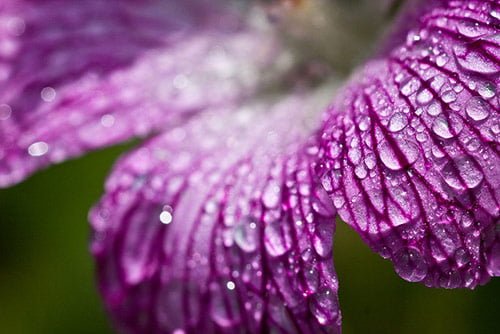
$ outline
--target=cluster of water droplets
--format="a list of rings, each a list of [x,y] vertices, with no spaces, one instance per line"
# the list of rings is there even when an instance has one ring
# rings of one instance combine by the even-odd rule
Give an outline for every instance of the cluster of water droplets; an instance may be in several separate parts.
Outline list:
[[[426,285],[450,287],[477,285],[481,274],[475,265],[479,261],[478,246],[482,238],[491,239],[480,232],[491,234],[491,226],[499,210],[495,197],[495,164],[499,156],[491,147],[499,142],[499,121],[497,92],[498,62],[488,45],[495,42],[496,30],[494,26],[495,12],[490,10],[488,18],[473,18],[478,5],[457,4],[468,8],[449,9],[455,15],[437,14],[424,19],[423,27],[409,32],[405,44],[391,54],[390,60],[369,64],[364,77],[333,110],[333,115],[324,132],[326,161],[321,167],[326,171],[322,181],[341,217],[371,241],[373,247],[386,257],[392,258],[399,276],[411,281],[424,281]],[[470,214],[479,207],[487,211],[490,218],[477,218],[483,213]],[[425,244],[426,231],[435,238],[429,249]],[[485,219],[484,227],[477,222],[466,225],[460,223]],[[465,240],[451,235],[467,236]]]

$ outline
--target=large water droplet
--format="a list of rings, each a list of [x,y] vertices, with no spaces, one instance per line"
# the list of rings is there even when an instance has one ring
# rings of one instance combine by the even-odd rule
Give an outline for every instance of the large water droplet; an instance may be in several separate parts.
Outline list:
[[[463,128],[463,124],[457,119],[453,120],[450,115],[450,122],[445,116],[438,116],[434,121],[432,127],[433,132],[440,137],[444,139],[450,139],[454,137],[460,133]]]
[[[411,248],[403,248],[395,254],[393,259],[394,263],[395,269],[399,276],[408,281],[413,282],[418,282],[423,280],[426,276],[428,271],[428,267],[424,259],[421,254],[417,249]]]
[[[44,155],[48,152],[49,148],[48,144],[42,141],[41,141],[31,144],[28,148],[28,154],[34,157],[39,157]]]
[[[388,127],[391,132],[398,132],[405,128],[407,126],[408,122],[407,116],[404,114],[399,112],[394,114],[391,118],[389,122],[389,126]]]
[[[474,188],[480,184],[484,177],[483,173],[477,166],[474,162],[472,158],[468,157],[464,157],[450,161],[443,167],[442,172],[443,177],[446,183],[451,187],[458,190],[462,190]]]
[[[389,142],[385,141],[379,146],[379,151],[381,160],[385,166],[392,170],[399,170],[412,164],[417,160],[419,153],[418,146],[414,143],[410,141],[406,140],[399,140],[397,144],[402,155],[403,156],[398,156],[398,155]]]
[[[10,118],[12,111],[11,107],[7,104],[0,104],[0,121],[2,120],[6,120],[9,118]]]
[[[489,115],[489,109],[485,101],[478,97],[474,97],[470,99],[469,100],[465,108],[468,116],[472,119],[476,121],[480,121],[486,119]]]
[[[433,97],[432,93],[427,89],[422,89],[418,94],[416,99],[419,104],[421,105],[425,105],[432,101]]]
[[[479,50],[473,49],[471,48],[467,49],[462,46],[458,46],[454,48],[454,52],[456,56],[457,62],[465,69],[474,72],[486,74],[493,74],[498,73],[498,67],[496,63],[489,59]]]
[[[420,83],[417,79],[413,78],[408,79],[410,80],[404,82],[401,84],[400,89],[401,93],[405,96],[409,96],[417,91],[420,87]]]
[[[245,221],[236,225],[234,229],[234,240],[236,244],[245,252],[252,252],[256,250],[258,241],[258,233],[256,223],[249,221]]]
[[[265,227],[264,234],[264,242],[267,252],[272,256],[277,257],[282,255],[286,253],[292,247],[292,243],[290,233],[290,229],[286,221],[277,220],[277,221],[272,222]]]
[[[48,102],[53,102],[56,96],[56,91],[54,88],[50,87],[47,87],[43,88],[40,94],[43,101]]]
[[[173,215],[172,214],[173,210],[170,206],[166,205],[168,206],[164,206],[162,211],[159,216],[160,222],[163,224],[167,225],[171,223],[173,219]]]
[[[275,208],[279,205],[281,197],[281,189],[280,185],[276,182],[274,181],[270,181],[272,182],[269,182],[264,191],[262,197],[263,204],[268,208]]]

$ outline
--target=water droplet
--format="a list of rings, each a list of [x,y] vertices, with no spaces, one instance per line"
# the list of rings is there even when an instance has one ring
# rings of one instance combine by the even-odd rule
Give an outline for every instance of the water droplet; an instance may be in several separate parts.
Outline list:
[[[42,100],[46,102],[53,102],[56,96],[56,91],[54,88],[50,87],[44,87],[41,92],[41,96]]]
[[[482,171],[477,167],[472,158],[468,157],[463,157],[448,162],[442,169],[442,174],[445,181],[449,186],[455,189],[460,190],[471,189],[476,187],[480,184],[484,177]]]
[[[495,85],[490,82],[483,82],[485,83],[480,83],[478,86],[478,91],[481,96],[485,99],[489,99],[495,96],[496,94],[496,90]]]
[[[258,235],[256,227],[256,224],[250,221],[246,221],[236,225],[234,229],[234,240],[237,246],[239,246],[243,251],[248,252],[252,252],[256,250],[258,241]]]
[[[453,128],[453,130],[450,126],[450,124],[447,119],[443,116],[439,116],[434,120],[432,128],[433,132],[440,137],[445,139],[449,139],[454,137],[456,135],[462,130],[463,126],[458,120],[455,120],[454,125],[452,122]]]
[[[391,132],[398,132],[405,128],[408,124],[408,120],[405,114],[399,112],[394,114],[391,118],[389,122],[389,126],[388,127]]]
[[[432,116],[436,116],[439,115],[442,111],[441,105],[437,102],[434,102],[430,104],[427,109],[427,113]]]
[[[365,167],[361,164],[360,164],[356,166],[354,170],[355,174],[359,179],[365,179],[368,173]]]
[[[264,243],[267,251],[271,256],[276,257],[280,256],[284,254],[292,248],[292,244],[289,227],[287,223],[278,219],[277,221],[272,222],[265,227],[264,234]]]
[[[402,84],[400,88],[401,93],[405,96],[409,96],[417,91],[420,86],[420,82],[417,80],[413,78],[410,79]]]
[[[182,329],[176,329],[171,333],[174,334],[186,334],[186,332]]]
[[[455,101],[457,97],[456,93],[452,90],[447,90],[441,94],[441,99],[446,103],[450,103]]]
[[[456,46],[453,50],[456,56],[456,59],[460,66],[469,71],[486,74],[493,74],[498,73],[498,68],[496,63],[486,57],[481,51],[473,49],[467,49],[462,46]]]
[[[226,284],[227,289],[230,290],[234,290],[236,286],[234,282],[232,281],[228,281]]]
[[[486,31],[480,27],[478,23],[474,23],[462,22],[464,23],[458,25],[457,28],[458,32],[467,37],[474,38],[478,37],[488,32]]]
[[[7,104],[0,104],[0,120],[6,120],[9,118],[10,118],[12,111],[11,107]]]
[[[113,126],[115,122],[115,118],[114,116],[109,114],[106,114],[101,117],[101,125],[108,128]]]
[[[263,193],[262,200],[264,205],[268,208],[275,208],[279,205],[281,197],[281,189],[280,185],[276,182],[274,181],[270,181],[272,182],[269,182],[265,189]]]
[[[421,105],[425,105],[432,101],[433,97],[432,93],[427,89],[422,89],[418,94],[416,98],[417,102]]]
[[[436,57],[436,64],[438,67],[442,67],[443,66],[448,62],[449,58],[447,54],[443,53]]]
[[[418,147],[415,143],[407,140],[399,140],[397,144],[401,152],[402,156],[398,156],[393,149],[392,145],[385,141],[379,146],[380,159],[386,167],[392,170],[399,170],[412,164],[417,160],[419,154]],[[406,162],[404,161],[406,158]]]
[[[333,201],[335,208],[339,209],[342,208],[345,203],[345,200],[343,196],[335,196],[333,199]]]
[[[370,170],[374,168],[376,164],[376,159],[374,154],[372,153],[368,153],[370,154],[367,154],[364,160],[364,162],[368,169],[370,169]]]
[[[408,281],[413,282],[417,282],[421,281],[426,277],[428,270],[427,265],[421,254],[417,249],[411,248],[402,248],[395,254],[393,260],[395,269],[399,276]]]
[[[163,224],[167,225],[171,223],[173,219],[173,214],[172,216],[173,209],[169,206],[164,206],[162,211],[159,216],[160,222]]]
[[[470,138],[465,144],[466,147],[469,152],[473,152],[477,150],[481,147],[481,142],[476,138]]]
[[[485,101],[478,97],[474,97],[470,99],[469,100],[465,108],[468,116],[472,119],[476,121],[480,121],[486,119],[489,115],[489,110],[487,105]]]
[[[31,144],[28,148],[28,154],[34,157],[39,157],[44,155],[48,152],[49,148],[48,144],[42,141],[41,141]]]

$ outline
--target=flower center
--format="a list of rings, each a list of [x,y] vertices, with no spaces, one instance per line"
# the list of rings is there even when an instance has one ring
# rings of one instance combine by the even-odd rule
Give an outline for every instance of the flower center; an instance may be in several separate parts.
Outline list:
[[[383,1],[363,0],[260,0],[270,21],[274,24],[295,56],[301,62],[313,60],[322,62],[330,66],[334,72],[342,76],[349,74],[353,68],[371,53],[379,37],[391,19],[391,10],[398,1],[390,0]]]

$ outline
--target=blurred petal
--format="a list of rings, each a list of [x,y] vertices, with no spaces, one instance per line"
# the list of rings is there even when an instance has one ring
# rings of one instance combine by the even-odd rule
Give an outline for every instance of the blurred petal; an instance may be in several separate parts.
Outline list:
[[[244,97],[255,91],[259,78],[256,74],[264,67],[271,73],[270,63],[275,62],[277,47],[270,35],[256,28],[251,30],[234,6],[220,1],[162,1],[158,0],[136,1],[71,0],[23,1],[4,1],[0,6],[0,186],[5,186],[19,181],[38,168],[76,156],[86,151],[119,142],[135,136],[142,136],[166,126],[174,125],[209,106],[222,105]]]
[[[220,333],[269,332],[292,333],[340,333],[340,318],[337,294],[338,283],[333,266],[332,249],[335,212],[326,194],[315,180],[311,161],[317,152],[317,146],[301,144],[307,136],[311,114],[325,107],[315,94],[306,94],[307,98],[297,95],[278,102],[272,101],[235,106],[227,112],[213,111],[181,128],[175,129],[146,144],[118,163],[106,186],[106,195],[90,215],[94,231],[92,251],[97,260],[100,288],[107,305],[117,324],[124,332],[145,333],[173,333],[177,328],[187,332]]]
[[[474,287],[500,274],[500,235],[499,220],[500,178],[498,142],[500,134],[498,89],[499,79],[499,9],[495,2],[451,1],[446,7],[433,9],[420,19],[421,25],[408,33],[406,43],[396,48],[387,59],[373,61],[357,74],[331,111],[330,118],[324,127],[323,140],[324,159],[322,167],[325,173],[322,180],[342,219],[352,226],[374,250],[393,261],[397,274],[409,281],[421,281],[430,287]]]

